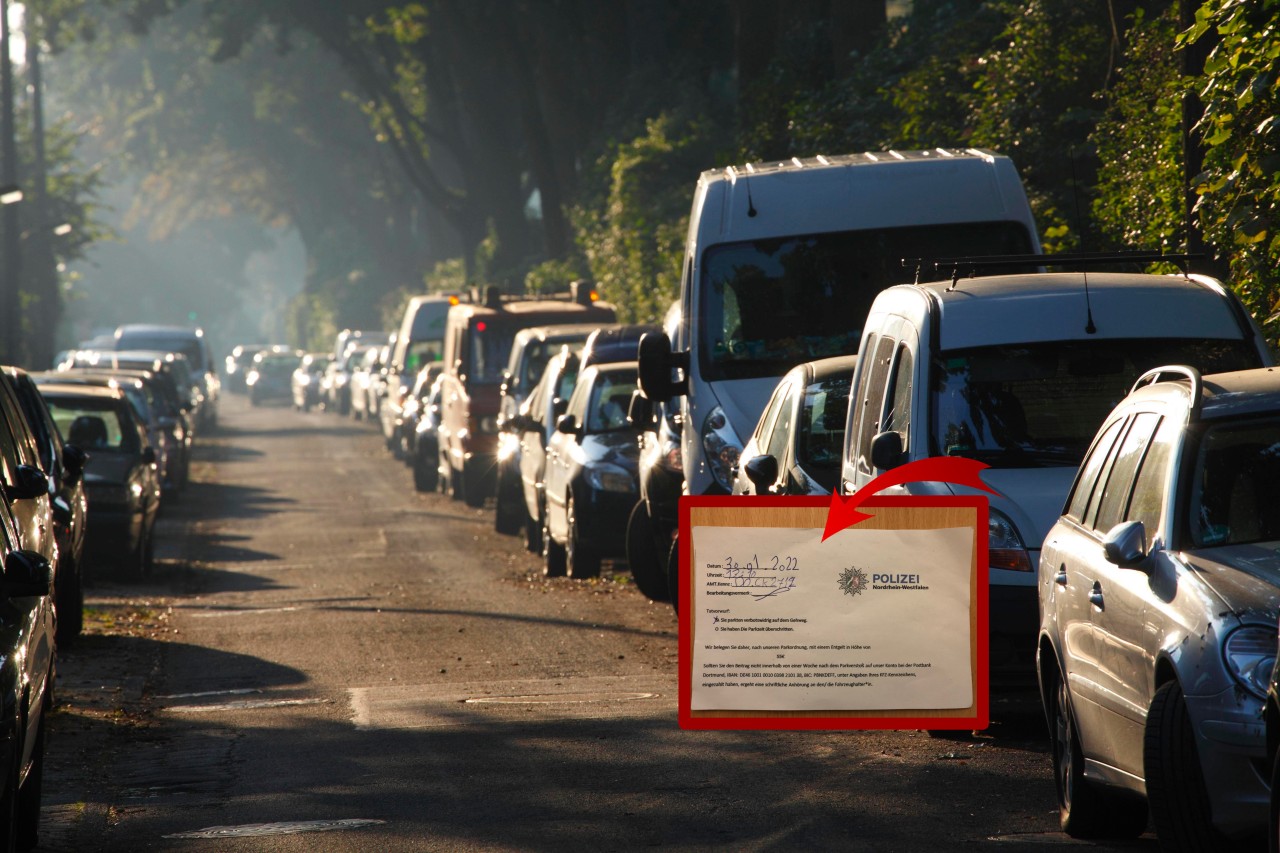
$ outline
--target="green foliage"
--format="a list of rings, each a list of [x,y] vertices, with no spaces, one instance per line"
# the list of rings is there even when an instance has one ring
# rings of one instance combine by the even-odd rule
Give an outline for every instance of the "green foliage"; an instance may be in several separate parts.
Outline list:
[[[1280,338],[1280,117],[1280,0],[1207,0],[1197,11],[1194,27],[1180,39],[1184,45],[1194,44],[1214,32],[1218,40],[1206,59],[1203,80],[1197,82],[1205,114],[1199,126],[1206,148],[1203,173],[1195,180],[1200,199],[1197,208],[1207,239],[1229,258],[1233,285],[1264,326],[1270,340]]]
[[[603,298],[618,305],[621,319],[632,322],[658,322],[678,293],[691,194],[697,175],[713,162],[715,132],[707,122],[669,112],[647,122],[645,133],[623,144],[601,160],[601,167],[607,169],[609,192],[600,206],[580,207],[573,213],[580,246]]]
[[[1163,13],[1148,20],[1139,9],[1129,31],[1129,41],[1116,86],[1109,93],[1106,112],[1092,135],[1100,163],[1093,216],[1106,241],[1112,245],[1175,252],[1186,248],[1185,206],[1182,175],[1181,101],[1183,89],[1180,56],[1170,49],[1177,33],[1177,6],[1171,4]]]
[[[547,294],[568,292],[570,283],[586,277],[584,273],[584,261],[575,257],[564,260],[549,260],[534,266],[525,277],[524,287],[526,294]]]

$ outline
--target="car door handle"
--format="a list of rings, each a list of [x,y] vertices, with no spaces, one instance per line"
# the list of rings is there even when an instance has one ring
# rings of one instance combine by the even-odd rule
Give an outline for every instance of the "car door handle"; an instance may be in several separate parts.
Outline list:
[[[1068,585],[1068,578],[1065,564],[1061,564],[1059,569],[1054,578],[1055,583],[1064,587]]]
[[[1089,602],[1100,610],[1105,610],[1103,595],[1099,584],[1095,582],[1092,590],[1089,595]]]

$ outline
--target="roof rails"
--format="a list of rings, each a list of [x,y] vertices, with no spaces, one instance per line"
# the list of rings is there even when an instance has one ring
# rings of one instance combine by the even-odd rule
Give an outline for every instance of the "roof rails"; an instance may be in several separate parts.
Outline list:
[[[566,301],[588,306],[595,304],[601,298],[592,281],[576,280],[571,282],[568,293],[524,294],[505,294],[495,285],[488,285],[483,291],[478,287],[472,287],[461,296],[449,295],[452,306],[464,303],[480,305],[486,308],[501,310],[504,304],[531,301]]]
[[[939,272],[949,269],[953,287],[961,276],[972,276],[984,271],[1015,267],[1062,267],[1078,269],[1119,264],[1145,264],[1161,262],[1176,264],[1183,273],[1187,275],[1190,262],[1204,258],[1203,254],[1170,254],[1148,251],[1120,251],[1116,252],[1005,255],[941,258],[902,258],[902,267],[915,269],[915,283],[919,284],[923,270],[930,269]]]
[[[1162,381],[1164,376],[1172,373],[1178,379],[1186,378],[1189,382],[1191,394],[1191,418],[1195,419],[1201,411],[1203,382],[1200,373],[1195,367],[1187,365],[1166,365],[1146,371],[1138,378],[1130,389],[1130,393],[1136,392],[1141,387],[1153,385]]]

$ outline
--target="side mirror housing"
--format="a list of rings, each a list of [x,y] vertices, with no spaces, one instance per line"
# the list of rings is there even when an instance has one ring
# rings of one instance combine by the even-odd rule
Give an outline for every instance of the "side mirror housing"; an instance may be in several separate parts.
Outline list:
[[[39,597],[52,594],[53,578],[53,569],[49,562],[35,552],[24,550],[17,550],[9,553],[4,562],[3,576],[0,580],[0,594],[5,598]]]
[[[872,440],[870,450],[870,457],[873,467],[880,470],[888,470],[898,467],[903,463],[905,454],[901,434],[895,431],[879,432]]]
[[[778,477],[779,468],[777,459],[771,455],[762,455],[754,457],[746,463],[743,470],[755,488],[756,494],[761,495],[771,494]]]
[[[1102,542],[1105,560],[1120,567],[1134,568],[1148,556],[1145,526],[1141,521],[1128,521],[1117,525],[1108,532]]]
[[[562,433],[569,435],[577,435],[579,432],[579,427],[575,416],[571,414],[566,414],[559,417],[556,423],[556,431]]]
[[[673,382],[671,375],[673,370],[688,371],[688,352],[672,353],[670,337],[663,332],[648,332],[641,336],[638,347],[638,376],[640,388],[646,397],[655,402],[664,402],[675,396],[682,396],[688,393],[687,378]]]
[[[63,467],[67,481],[71,484],[75,484],[82,476],[88,456],[86,452],[78,446],[69,444],[63,446]]]
[[[639,391],[634,391],[631,397],[628,410],[628,421],[634,427],[648,431],[656,431],[656,422],[654,416],[654,402]]]
[[[564,414],[567,408],[567,399],[557,397],[552,400],[552,413],[557,418]]]
[[[15,482],[6,484],[6,491],[9,501],[34,498],[49,492],[49,482],[47,476],[37,468],[27,465],[18,465],[15,472]]]

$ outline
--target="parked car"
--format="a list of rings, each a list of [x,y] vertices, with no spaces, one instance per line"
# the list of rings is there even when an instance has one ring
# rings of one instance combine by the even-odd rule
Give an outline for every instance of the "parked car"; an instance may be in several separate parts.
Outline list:
[[[840,356],[805,363],[789,371],[780,382],[746,446],[733,485],[732,494],[831,495],[838,487],[851,380],[857,364],[857,356]]]
[[[41,466],[38,444],[19,401],[12,377],[0,370],[0,489],[9,504],[21,547],[35,552],[56,568],[58,561],[58,546],[53,515],[53,496],[49,480]]]
[[[247,386],[245,380],[254,355],[268,347],[264,344],[242,344],[234,347],[226,357],[224,363],[225,388],[229,391],[235,393],[247,393]]]
[[[271,350],[261,352],[255,355],[253,364],[246,379],[251,406],[257,406],[269,400],[288,400],[291,396],[291,386],[293,374],[300,364],[303,356],[302,351],[273,347]]]
[[[135,351],[148,350],[181,353],[190,367],[192,381],[198,389],[203,402],[199,410],[200,428],[210,428],[216,425],[221,388],[220,381],[210,347],[202,329],[195,327],[172,326],[148,324],[124,324],[115,330],[115,350],[120,351]]]
[[[525,517],[520,479],[520,432],[516,427],[516,417],[522,404],[539,382],[551,357],[564,346],[580,346],[600,327],[595,323],[532,327],[521,330],[515,334],[507,367],[503,372],[500,386],[497,421],[498,441],[496,454],[495,525],[496,532],[513,535],[521,531]]]
[[[1102,422],[1070,491],[1062,516],[1046,535],[1039,562],[1040,632],[1038,663],[1042,697],[1050,725],[1062,827],[1072,836],[1137,835],[1145,828],[1148,810],[1165,849],[1228,850],[1261,835],[1270,822],[1264,706],[1276,651],[1280,588],[1280,375],[1271,368],[1202,376],[1193,366],[1177,365],[1147,371]]]
[[[42,555],[24,549],[7,502],[0,500],[0,558],[3,568],[0,599],[7,615],[0,623],[0,692],[7,700],[0,704],[0,726],[7,735],[0,739],[0,813],[6,816],[5,832],[14,849],[26,850],[36,847],[39,841],[46,725],[52,703],[55,653],[55,615],[53,591],[53,567]]]
[[[441,385],[440,375],[436,375],[429,386],[426,394],[418,403],[416,420],[413,431],[412,467],[415,490],[422,492],[429,492],[437,490],[440,482],[439,471],[438,434]]]
[[[516,333],[523,328],[574,323],[608,324],[617,320],[612,306],[592,300],[593,291],[579,282],[569,298],[507,299],[492,287],[483,304],[458,304],[449,309],[446,333],[439,437],[442,473],[447,492],[478,508],[495,493],[496,481],[499,388]]]
[[[428,400],[433,387],[443,371],[443,364],[437,361],[429,363],[418,371],[410,390],[400,405],[400,414],[395,425],[396,453],[410,468],[415,464],[418,435],[417,425],[429,406]],[[431,463],[433,469],[436,463],[433,459]]]
[[[460,300],[454,294],[434,294],[411,297],[406,307],[394,337],[388,341],[389,346],[385,359],[378,411],[383,433],[389,449],[396,450],[400,434],[398,427],[403,421],[403,408],[414,383],[422,368],[434,363],[442,365],[446,319],[449,308]]]
[[[34,438],[41,469],[48,479],[54,537],[57,550],[57,561],[54,567],[57,639],[60,644],[68,644],[81,633],[83,622],[83,562],[88,510],[83,478],[86,455],[80,448],[65,444],[32,377],[23,370],[7,367],[3,369],[10,379],[12,388]]]
[[[637,365],[633,361],[588,366],[581,373],[566,408],[547,447],[545,490],[544,557],[548,576],[567,573],[572,577],[594,577],[600,573],[601,558],[624,555],[624,531],[638,491],[636,467],[638,460],[637,430],[628,419],[631,396],[637,388]]]
[[[548,363],[538,384],[522,404],[512,426],[517,432],[521,448],[518,457],[524,512],[523,525],[527,550],[542,555],[544,549],[546,448],[555,432],[557,420],[564,412],[577,380],[580,367],[579,350],[564,346]]]
[[[991,684],[1011,688],[1032,687],[1038,626],[1035,571],[1041,542],[1058,517],[1070,484],[1098,425],[1142,372],[1160,364],[1189,363],[1209,373],[1270,365],[1272,359],[1260,334],[1236,297],[1211,278],[1105,272],[1030,272],[895,286],[879,293],[865,322],[845,433],[840,492],[849,496],[883,472],[909,461],[938,456],[961,456],[988,464],[981,478],[1001,494],[990,496],[988,543]],[[948,494],[958,488],[934,482],[889,487],[885,494]]]
[[[308,353],[302,357],[301,361],[291,376],[291,394],[294,407],[300,411],[308,411],[313,407],[321,404],[321,381],[328,366],[332,360],[332,356],[326,353]]]
[[[125,577],[133,578],[148,575],[153,567],[155,524],[161,497],[155,450],[149,443],[144,426],[138,421],[122,390],[115,388],[100,388],[70,385],[44,385],[39,388],[65,441],[87,451],[84,480],[88,495],[88,530],[86,547],[94,556],[117,565]]]
[[[173,393],[186,420],[186,431],[190,437],[194,437],[200,425],[206,420],[201,414],[204,398],[199,385],[193,379],[191,369],[184,355],[176,352],[79,350],[75,353],[69,363],[63,365],[60,369],[71,370],[89,369],[104,372],[115,372],[125,370],[143,370],[169,377],[165,381],[171,384]]]
[[[376,417],[376,412],[371,408],[373,379],[381,368],[380,356],[382,352],[382,346],[358,347],[350,354],[351,374],[348,386],[349,410],[352,417],[357,420]]]

